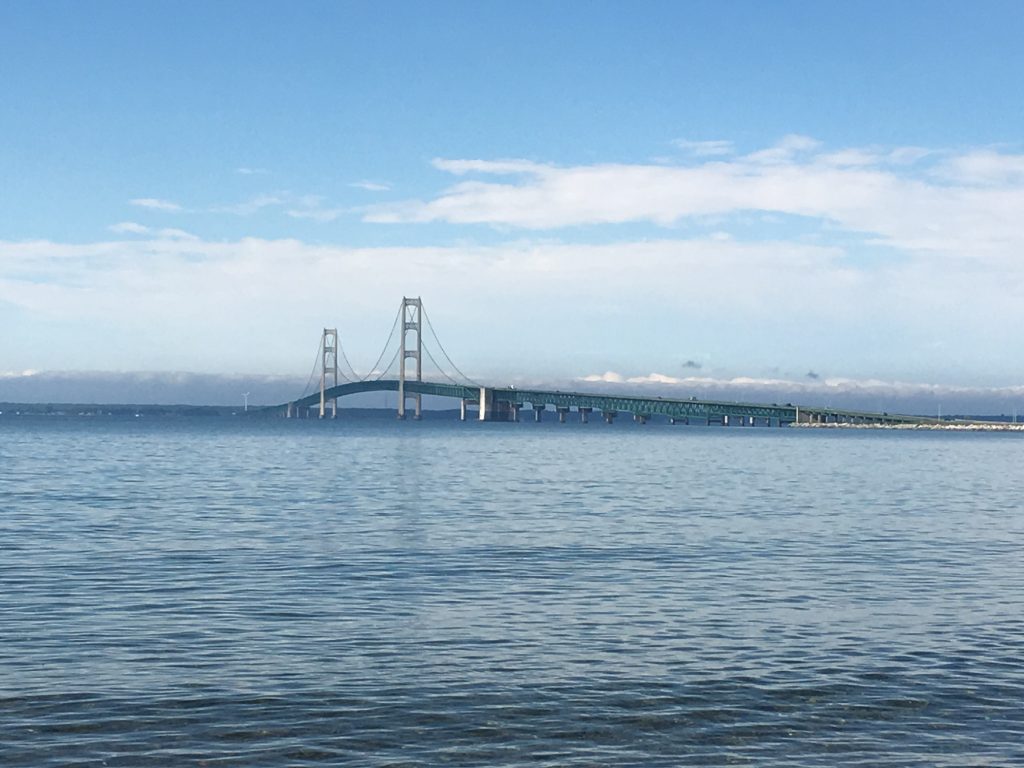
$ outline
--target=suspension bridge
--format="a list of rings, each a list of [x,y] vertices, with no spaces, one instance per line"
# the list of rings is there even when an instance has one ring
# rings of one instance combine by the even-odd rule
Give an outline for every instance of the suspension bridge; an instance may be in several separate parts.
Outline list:
[[[460,403],[460,418],[487,421],[519,421],[526,413],[539,423],[548,412],[564,423],[571,415],[586,424],[595,413],[609,424],[622,414],[641,424],[657,416],[671,423],[732,426],[779,426],[834,423],[891,425],[936,423],[937,419],[789,404],[781,405],[708,400],[693,398],[682,399],[491,386],[470,379],[458,368],[442,345],[419,298],[404,297],[383,350],[368,374],[359,377],[342,348],[336,328],[323,328],[317,356],[302,398],[271,408],[290,418],[337,418],[338,398],[366,392],[397,392],[397,418],[421,419],[423,395],[450,398]],[[424,380],[424,356],[436,368],[436,380]],[[387,367],[380,368],[393,346],[397,347]],[[432,346],[446,366],[442,366],[431,351]],[[310,392],[319,373],[319,388]]]

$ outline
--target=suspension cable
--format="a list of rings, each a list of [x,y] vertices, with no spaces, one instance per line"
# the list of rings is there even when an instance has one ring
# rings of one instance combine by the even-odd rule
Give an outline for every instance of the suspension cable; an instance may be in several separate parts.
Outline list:
[[[460,386],[464,386],[464,383],[457,380],[444,371],[431,354],[426,345],[423,345],[422,349],[426,354],[428,358],[434,365],[437,369],[439,373],[453,383]]]
[[[452,369],[470,383],[477,387],[483,386],[462,372],[447,353],[443,345],[437,335],[433,327],[429,317],[425,310],[421,307],[421,311],[426,322],[429,330],[434,339],[437,343],[440,350]]]
[[[348,367],[348,369],[352,374],[351,379],[343,373],[341,374],[347,379],[345,380],[355,382],[362,381],[347,357],[339,336],[338,338],[338,348],[341,354],[343,360]]]
[[[403,308],[399,307],[388,338],[377,360],[367,373],[365,377],[361,378],[360,381],[368,381],[382,361],[390,345],[402,314]],[[389,370],[394,361],[394,359],[385,371]],[[384,376],[382,375],[373,380],[379,380]],[[399,350],[396,350],[395,358],[397,358]]]
[[[317,367],[320,362],[320,358],[322,345],[322,338],[320,343],[318,343],[317,349],[315,354],[313,366],[308,380],[303,392],[302,398],[303,397],[307,396],[312,385],[316,372]]]
[[[373,381],[379,381],[385,377],[397,360],[399,356],[400,348],[396,349],[395,353],[392,359],[387,368],[382,371]]]

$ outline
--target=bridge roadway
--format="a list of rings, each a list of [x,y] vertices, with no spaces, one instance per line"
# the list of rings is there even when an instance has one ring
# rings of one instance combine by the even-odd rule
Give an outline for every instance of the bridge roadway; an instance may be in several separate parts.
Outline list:
[[[462,419],[467,419],[467,406],[476,406],[479,420],[508,421],[518,420],[520,410],[530,408],[539,422],[542,413],[551,407],[562,422],[571,410],[576,410],[581,421],[587,421],[592,412],[597,411],[610,423],[618,413],[631,414],[636,421],[644,422],[655,415],[666,417],[673,423],[723,424],[779,426],[796,423],[924,424],[938,421],[930,418],[807,406],[747,403],[737,402],[554,391],[513,388],[494,388],[431,382],[405,380],[405,393],[460,399]],[[377,380],[342,384],[325,390],[324,399],[328,401],[357,393],[399,391],[398,379]],[[321,392],[275,407],[296,416],[321,403]]]

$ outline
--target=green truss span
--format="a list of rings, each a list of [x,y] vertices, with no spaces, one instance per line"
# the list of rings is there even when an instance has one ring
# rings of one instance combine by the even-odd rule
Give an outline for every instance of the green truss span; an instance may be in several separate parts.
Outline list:
[[[596,412],[620,412],[643,416],[659,415],[675,419],[695,419],[749,418],[792,422],[810,420],[862,421],[880,423],[931,423],[937,420],[919,417],[844,410],[807,406],[747,403],[737,402],[598,394],[512,388],[488,388],[496,405],[562,409],[590,409]],[[477,402],[481,393],[480,388],[463,385],[406,380],[405,387],[406,393],[447,397]],[[329,400],[359,393],[398,391],[400,381],[391,379],[348,383],[329,388],[325,392],[325,399]],[[293,407],[302,408],[320,404],[320,396],[318,392],[292,402]],[[287,408],[288,404],[283,404],[278,408]]]

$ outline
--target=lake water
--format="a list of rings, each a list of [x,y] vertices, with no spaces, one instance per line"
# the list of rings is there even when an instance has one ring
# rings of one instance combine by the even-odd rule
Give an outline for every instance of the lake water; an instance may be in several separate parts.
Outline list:
[[[1024,440],[1020,435],[862,432],[640,425],[352,421],[4,418],[0,419],[0,764],[7,766],[358,766],[1024,765]]]

